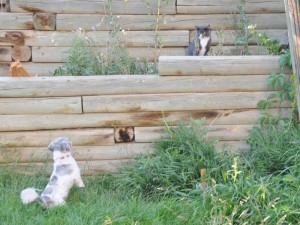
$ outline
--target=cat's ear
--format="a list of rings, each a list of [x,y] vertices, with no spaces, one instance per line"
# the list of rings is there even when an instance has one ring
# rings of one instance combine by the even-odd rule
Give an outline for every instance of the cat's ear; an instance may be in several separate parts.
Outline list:
[[[207,24],[206,29],[210,30],[210,25],[208,25]]]
[[[201,28],[200,27],[196,25],[195,26],[195,27],[197,30]]]

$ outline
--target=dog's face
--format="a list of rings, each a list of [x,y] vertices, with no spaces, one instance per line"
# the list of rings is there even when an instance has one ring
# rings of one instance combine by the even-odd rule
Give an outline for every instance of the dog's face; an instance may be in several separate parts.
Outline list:
[[[58,138],[53,141],[48,145],[48,149],[53,152],[58,151],[62,153],[65,153],[70,151],[72,146],[71,140],[70,142],[67,138],[63,137],[60,137]]]

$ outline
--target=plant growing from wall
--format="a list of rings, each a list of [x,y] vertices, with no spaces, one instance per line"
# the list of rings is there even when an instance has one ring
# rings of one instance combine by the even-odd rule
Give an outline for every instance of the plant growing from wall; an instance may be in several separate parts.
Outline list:
[[[300,135],[300,128],[297,119],[297,107],[295,95],[296,93],[296,84],[293,73],[289,75],[290,79],[287,79],[287,75],[282,73],[278,74],[271,74],[268,80],[268,84],[276,92],[269,95],[267,99],[258,102],[258,107],[263,114],[259,120],[259,125],[253,128],[248,140],[250,147],[249,161],[253,165],[253,169],[262,174],[282,174],[293,173],[300,170],[300,149],[299,145]],[[287,100],[291,102],[291,116],[288,118],[280,118],[280,116],[271,114],[268,110],[276,104]],[[289,49],[286,49],[280,58],[280,64],[281,68],[291,68],[291,61]]]
[[[251,25],[250,26],[249,20],[246,14],[246,11],[245,6],[246,0],[240,0],[240,4],[236,6],[239,12],[239,19],[235,13],[233,15],[234,22],[233,26],[236,32],[235,44],[239,47],[239,46],[242,47],[241,54],[244,55],[249,55],[249,43],[254,40],[254,32],[255,26]]]
[[[247,16],[245,7],[246,1],[247,0],[240,0],[240,2],[238,6],[237,4],[237,8],[239,12],[239,17],[235,14],[233,14],[233,18],[234,22],[233,26],[236,32],[235,43],[236,47],[242,47],[241,52],[242,55],[248,55],[250,54],[249,49],[249,43],[253,42],[257,43],[257,45],[265,47],[269,54],[273,55],[277,55],[282,54],[281,49],[281,45],[279,41],[270,39],[268,35],[265,33],[261,34],[256,32],[256,25],[250,24],[249,20]]]
[[[95,40],[88,36],[84,31],[80,30],[77,31],[73,40],[71,49],[68,52],[67,62],[63,65],[54,71],[54,75],[100,75],[123,74],[157,74],[157,67],[156,62],[150,62],[147,60],[137,60],[131,57],[126,46],[126,37],[125,41],[121,38],[120,33],[126,36],[126,32],[119,24],[116,16],[112,12],[112,0],[107,0],[106,13],[104,20],[108,22],[109,28],[107,43],[104,50],[95,50]]]

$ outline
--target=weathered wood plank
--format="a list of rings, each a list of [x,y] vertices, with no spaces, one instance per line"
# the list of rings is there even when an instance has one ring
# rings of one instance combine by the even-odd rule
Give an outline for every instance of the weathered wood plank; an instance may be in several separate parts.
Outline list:
[[[59,63],[37,63],[29,62],[25,62],[21,64],[32,77],[41,76],[41,77],[46,76],[52,76],[54,71],[61,65],[63,64]],[[10,67],[10,63],[0,62],[0,77],[10,77],[9,69]]]
[[[87,128],[83,129],[68,129],[62,130],[34,131],[0,132],[0,139],[1,145],[7,148],[16,147],[42,147],[43,151],[47,150],[48,144],[56,138],[63,136],[69,138],[71,141],[73,146],[91,146],[108,145],[112,145],[115,143],[114,138],[114,128],[96,128],[90,129]]]
[[[63,32],[51,31],[35,31],[31,32],[24,32],[24,36],[27,36],[25,42],[27,46],[38,46],[36,47],[45,46],[52,46],[52,47],[56,46],[61,47],[68,46],[72,46],[72,39],[77,35],[73,32],[69,32],[61,31]],[[154,46],[155,35],[155,31],[126,31],[124,35],[123,31],[119,33],[120,43],[124,43],[127,47],[147,47]],[[182,30],[180,31],[160,31],[158,34],[162,42],[165,47],[171,46],[174,47],[187,46],[189,42],[189,32],[186,30]],[[109,41],[109,33],[106,31],[91,31],[85,33],[85,37],[91,40],[92,46],[106,47]]]
[[[245,141],[253,127],[253,125],[213,125],[209,127],[210,131],[206,134],[208,138],[220,141]],[[145,143],[154,142],[160,139],[162,133],[165,128],[163,127],[135,127],[135,141],[138,143]]]
[[[109,76],[99,76],[77,77],[72,76],[54,77],[46,77],[20,78],[16,79],[7,77],[0,78],[0,97],[47,97],[99,95],[117,95],[138,94],[171,93],[198,93],[202,92],[206,93],[211,92],[236,92],[266,91],[271,90],[267,83],[267,79],[270,75],[252,75],[230,76],[170,76],[144,75],[113,75]]]
[[[42,0],[38,1],[34,0],[11,0],[11,12],[39,12],[62,13],[91,14],[109,14],[109,9],[108,7],[111,7],[111,12],[115,15],[122,14],[129,14],[133,15],[138,14],[146,14],[157,12],[157,8],[158,0],[132,0],[128,1],[120,0],[114,0],[111,2],[111,6],[109,5],[107,0],[96,0],[98,1],[90,0],[56,0],[48,1]],[[169,0],[167,5],[163,4],[160,9],[163,14],[176,14],[175,0]]]
[[[1,20],[0,26],[0,30],[26,30],[34,29],[33,24],[33,14],[31,13],[11,13],[1,12],[0,15],[0,22]]]
[[[256,108],[259,101],[263,99],[267,99],[272,92],[227,92],[225,93],[187,93],[165,94],[125,95],[88,96],[83,96],[82,104],[83,104],[83,113],[114,112],[149,112],[180,111],[206,110],[229,109],[252,109]],[[290,107],[290,102],[286,102],[279,105],[283,107]],[[275,103],[279,103],[278,99],[273,102]]]
[[[62,62],[67,62],[68,53],[71,47],[32,47],[32,62],[53,62],[57,63]],[[156,53],[154,48],[142,47],[136,48],[132,47],[127,48],[130,57],[137,59],[146,59],[152,61],[157,58],[161,55],[169,55],[173,56],[180,55],[185,55],[185,47],[165,47],[158,49]],[[104,55],[108,54],[107,53],[107,49],[99,47],[90,47],[89,49],[94,52],[99,52]]]
[[[0,45],[5,46],[12,46],[17,44],[22,45],[38,47],[70,47],[72,44],[72,40],[75,36],[74,32],[70,31],[38,31],[22,30],[18,31],[2,30],[0,32]],[[195,28],[193,25],[191,34],[190,36],[188,30],[161,30],[158,34],[164,47],[169,47],[188,46],[189,41],[193,40],[195,36]],[[124,33],[120,32],[120,37],[128,47],[152,47],[155,39],[155,31],[125,31]],[[109,35],[107,31],[87,31],[85,35],[92,40],[93,46],[102,47],[107,46]],[[267,29],[263,30],[257,30],[258,33],[267,33],[271,39],[276,39],[280,41],[280,43],[285,44],[288,42],[288,38],[287,29]],[[227,30],[223,30],[224,45],[234,45],[234,40],[237,33],[233,30]],[[214,30],[212,32],[212,45],[216,45],[219,43],[218,32]]]
[[[295,76],[295,83],[297,83],[296,94],[297,105],[298,113],[298,119],[300,116],[300,87],[299,83],[300,77],[300,65],[299,61],[300,57],[300,28],[299,30],[300,19],[299,15],[300,9],[300,5],[299,1],[284,0],[286,12],[286,17],[288,26],[289,34],[290,48],[292,65],[293,69],[293,72]]]
[[[195,25],[210,24],[212,29],[216,30],[219,26],[225,29],[233,29],[234,20],[232,14],[214,14],[212,15],[167,15],[163,17],[160,17],[160,30],[194,30]],[[57,30],[61,31],[70,30],[75,30],[79,27],[85,30],[109,30],[110,28],[109,21],[102,15],[90,15],[84,14],[79,17],[77,14],[57,14]],[[148,15],[119,15],[116,21],[120,25],[122,29],[133,31],[146,30],[152,30],[157,20],[156,16]],[[287,27],[285,13],[272,13],[268,14],[247,14],[250,24],[256,24],[258,29],[286,29]]]
[[[35,13],[33,17],[33,21],[34,29],[37,30],[55,30],[56,22],[56,16],[55,14],[47,13]]]
[[[10,12],[10,9],[9,0],[1,0],[0,3],[0,12]]]
[[[241,56],[243,51],[242,47],[232,46],[211,46],[210,50],[207,55],[208,56],[236,56],[240,55]],[[249,55],[254,55],[258,56],[265,55],[270,55],[265,47],[253,45],[252,47],[250,44],[249,49]],[[181,55],[176,55],[179,56]]]
[[[127,49],[130,57],[140,60],[145,59],[149,61],[154,61],[155,57],[157,60],[159,56],[186,56],[186,47],[166,47],[160,48],[155,52],[154,48],[141,47],[135,48],[131,47]],[[67,61],[68,53],[71,47],[32,47],[32,61],[36,63],[62,63]],[[241,53],[239,49],[235,46],[226,46],[220,47],[216,46],[212,46],[210,51],[208,55],[216,56],[220,55],[224,56],[225,55],[240,55]],[[267,51],[264,47],[260,46],[249,46],[250,55],[269,55]],[[101,52],[101,54],[105,55],[108,49],[98,47],[92,48],[91,46],[90,51]]]
[[[104,113],[82,114],[70,114],[34,115],[0,115],[0,131],[21,131],[40,130],[63,129],[71,129],[88,128],[110,127],[133,126],[161,126],[167,123],[175,124],[179,121],[185,121],[191,118],[198,119],[205,117],[207,124],[222,125],[247,125],[256,123],[261,115],[260,111],[256,109],[243,109],[241,110],[216,110],[173,112],[154,112],[132,113]],[[288,108],[282,108],[280,109],[273,109],[269,111],[284,118],[288,118],[291,114]]]
[[[25,44],[25,39],[27,39],[31,37],[32,35],[32,31],[24,30],[1,30],[0,28],[0,46],[24,46]]]
[[[185,56],[159,56],[159,63],[158,67],[160,75],[223,75],[251,74],[267,74],[278,73],[282,72],[279,65],[279,56],[216,56],[199,56],[195,57]],[[243,71],[240,71],[242,67]]]
[[[95,175],[99,174],[117,172],[119,167],[129,163],[133,161],[130,159],[125,159],[123,160],[111,160],[85,161],[79,161],[77,162],[81,171],[81,174],[86,176],[91,175]],[[52,162],[44,163],[45,162],[41,163],[19,163],[5,164],[7,165],[0,164],[0,169],[2,165],[3,166],[7,169],[8,168],[12,171],[22,174],[33,175],[49,175],[52,173],[53,167]]]
[[[234,13],[234,12],[238,13],[237,5],[240,5],[240,0],[220,0],[216,1],[208,0],[177,0],[177,14],[199,14],[203,15],[204,14],[229,13]],[[256,0],[247,0],[245,5],[245,9],[247,13],[285,13],[284,5],[282,0],[270,0],[266,1]]]
[[[145,154],[153,152],[153,147],[151,143],[132,143],[128,144],[122,144],[93,146],[73,146],[71,151],[75,159],[79,161],[90,161],[109,160],[113,160],[132,159],[141,154]],[[36,162],[43,162],[52,159],[52,153],[45,147],[5,147],[0,156],[0,163],[7,163],[16,161],[21,163]],[[74,143],[74,141],[71,142]]]
[[[12,48],[10,47],[0,47],[0,61],[5,62],[11,62],[12,60],[12,55],[11,57],[12,52]]]
[[[26,46],[14,46],[12,49],[11,57],[14,61],[18,61],[18,60],[22,62],[26,62],[30,60],[32,55],[32,52],[30,47]]]
[[[216,31],[212,31],[211,33],[212,39],[212,45],[216,45],[220,42],[225,45],[234,45],[235,43],[235,39],[237,35],[235,30],[222,30],[222,28],[220,32]],[[286,29],[265,29],[263,30],[257,30],[255,31],[259,34],[267,34],[270,39],[274,39],[278,40],[281,44],[286,44],[289,42],[288,39],[288,30]],[[197,31],[193,30],[190,35],[190,42],[193,41],[196,36],[196,32]],[[253,45],[258,43],[252,42],[248,43]],[[220,33],[221,32],[222,37],[220,38],[219,39]]]
[[[0,34],[0,45],[5,46],[10,46],[14,45],[18,42],[22,45],[40,47],[40,46],[47,47],[54,46],[61,47],[72,46],[72,40],[76,34],[72,31],[43,31],[27,30],[13,31],[1,29]],[[124,43],[129,47],[149,47],[154,46],[155,35],[156,35],[154,31],[129,31],[123,32],[119,32],[120,43]],[[169,46],[174,47],[187,46],[189,42],[189,31],[185,30],[174,31],[173,30],[163,31],[159,31],[158,34],[165,48]],[[92,41],[92,46],[102,47],[106,47],[108,43],[109,37],[109,31],[88,31],[83,35]]]
[[[53,97],[49,98],[0,98],[0,115],[16,115],[37,114],[73,114],[82,113],[81,97]]]

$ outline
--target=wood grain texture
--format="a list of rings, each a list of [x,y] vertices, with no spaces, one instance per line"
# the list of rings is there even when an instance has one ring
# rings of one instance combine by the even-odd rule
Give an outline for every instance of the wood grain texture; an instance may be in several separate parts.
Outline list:
[[[0,22],[1,20],[0,26],[0,30],[27,30],[34,29],[33,24],[33,14],[31,13],[19,13],[1,12],[0,15]]]
[[[186,56],[159,56],[159,63],[158,67],[160,75],[233,75],[250,74],[255,75],[264,74],[281,73],[282,71],[279,65],[279,56],[220,56],[216,57],[212,56],[198,56],[194,57]]]
[[[107,0],[96,0],[98,1],[90,0],[53,0],[49,1],[41,0],[38,1],[34,0],[10,0],[11,4],[11,12],[39,12],[62,13],[91,14],[109,14],[109,5]],[[157,11],[157,7],[158,1],[156,0],[132,0],[128,1],[120,0],[113,0],[111,3],[111,8],[113,15],[124,14],[145,14],[152,13]],[[169,0],[167,5],[162,4],[161,9],[161,13],[168,14],[176,14],[175,0]]]
[[[54,77],[45,77],[23,78],[16,79],[8,77],[4,77],[0,78],[0,97],[51,97],[101,95],[115,95],[169,93],[183,93],[238,92],[267,91],[271,90],[267,83],[267,79],[270,75],[256,75],[212,76],[169,76],[147,75],[112,75],[110,76],[99,76],[77,77],[72,76]]]
[[[148,154],[154,152],[153,147],[151,143],[129,143],[125,144],[106,145],[92,146],[89,145],[85,146],[73,146],[71,151],[75,159],[79,161],[90,161],[109,160],[113,160],[132,159],[141,154]],[[45,147],[8,147],[3,150],[2,155],[0,155],[0,163],[7,163],[17,161],[21,163],[32,162],[44,162],[48,160],[52,159],[52,153]]]
[[[81,97],[53,97],[49,98],[0,98],[0,115],[16,115],[37,114],[74,114],[82,113]]]
[[[15,61],[20,60],[22,62],[27,62],[31,59],[32,53],[31,48],[27,46],[14,46],[12,49],[11,58]]]
[[[230,14],[214,14],[212,15],[168,15],[159,18],[160,30],[191,30],[195,29],[195,25],[210,24],[212,29],[216,30],[219,26],[225,29],[233,29],[233,16]],[[79,27],[85,30],[110,30],[110,25],[108,20],[102,15],[97,15],[93,14],[89,15],[85,14],[78,16],[78,14],[57,14],[57,24],[56,28],[58,31],[75,30]],[[152,30],[156,22],[156,16],[148,15],[119,15],[116,21],[121,27],[123,29],[133,31],[139,31]],[[249,20],[249,24],[256,24],[258,29],[286,29],[287,27],[285,13],[270,13],[268,14],[246,14]]]
[[[26,37],[25,42],[27,46],[44,47],[68,47],[72,46],[72,41],[76,35],[73,31],[31,31],[24,31],[23,34]],[[156,35],[154,31],[120,31],[118,35],[121,44],[130,47],[154,47],[155,35]],[[164,46],[166,47],[170,46],[175,47],[187,46],[189,42],[189,32],[186,30],[175,31],[169,30],[171,31],[162,31],[158,32],[159,37]],[[103,47],[107,47],[110,38],[109,32],[105,31],[88,31],[81,37],[85,37],[91,41],[91,46]],[[0,35],[5,37],[5,34]],[[6,31],[2,31],[3,34]]]
[[[154,59],[158,59],[159,56],[162,55],[176,56],[181,55],[181,56],[185,55],[185,47],[164,47],[156,50],[151,47],[128,47],[127,49],[130,57],[131,57],[137,60],[141,60],[145,59],[149,61],[153,61]],[[66,62],[68,58],[70,47],[32,47],[32,62],[44,63],[42,62],[49,63],[59,63]],[[92,52],[96,52],[97,54],[101,54],[105,57],[107,54],[107,48],[103,47],[88,47]],[[262,51],[260,49],[255,52]],[[228,52],[232,52],[229,49]]]
[[[247,125],[256,123],[261,115],[260,111],[256,109],[244,109],[240,110],[216,110],[173,112],[154,112],[132,113],[104,113],[82,114],[63,114],[41,115],[0,115],[0,131],[28,131],[41,130],[64,129],[96,128],[102,127],[141,126],[161,126],[166,123],[175,124],[179,121],[187,121],[192,118],[197,119],[206,118],[206,124],[223,125]],[[283,108],[279,109],[272,109],[270,112],[278,115],[283,118],[288,118],[291,114],[288,108]]]
[[[220,141],[245,141],[247,138],[250,132],[253,127],[253,125],[214,125],[207,127],[210,131],[206,134],[208,138]],[[135,141],[138,143],[146,143],[153,142],[159,140],[165,128],[163,127],[135,127]]]
[[[221,29],[221,31],[213,30],[211,31],[212,41],[212,45],[218,45],[216,44],[221,43],[224,45],[235,45],[235,39],[238,33],[234,30],[227,30]],[[270,39],[274,39],[278,40],[281,44],[287,44],[288,42],[288,30],[286,29],[269,29],[259,30],[255,29],[258,34],[267,34]],[[194,40],[196,36],[196,31],[194,27],[190,34],[190,42]],[[255,45],[258,44],[254,41],[251,41],[250,40],[249,45]]]
[[[0,61],[5,62],[11,62],[12,60],[12,55],[11,57],[12,52],[12,48],[10,47],[4,47],[4,46],[2,47],[1,45],[0,50]]]
[[[118,95],[96,96],[83,96],[83,113],[94,113],[109,112],[113,113],[120,112],[153,112],[176,111],[212,110],[223,109],[253,109],[257,108],[257,103],[263,99],[267,99],[272,92],[228,92],[224,93],[191,93],[161,94],[129,95]],[[290,103],[287,102],[280,104],[279,99],[274,99],[275,107],[281,106],[284,107],[289,107]]]
[[[56,15],[51,13],[35,13],[33,17],[33,21],[34,29],[37,30],[55,30],[56,22]]]
[[[239,11],[237,7],[241,2],[238,0],[220,0],[216,1],[206,0],[177,0],[177,14],[205,14],[228,13],[238,13]],[[247,0],[245,6],[246,13],[285,13],[284,5],[282,0],[271,0],[267,1],[255,0]]]
[[[81,174],[85,176],[93,175],[97,175],[107,173],[113,173],[117,172],[120,167],[132,162],[132,159],[125,159],[121,160],[111,160],[85,161],[77,161],[79,167],[81,171]],[[10,170],[10,171],[28,175],[45,175],[49,176],[52,172],[53,169],[52,162],[48,161],[45,163],[46,162],[38,163],[27,163],[29,162],[16,164],[14,163],[5,165],[5,168]],[[1,167],[4,164],[0,164],[0,169]]]
[[[3,146],[10,147],[20,147],[18,148],[27,147],[41,147],[41,149],[47,149],[48,144],[56,138],[62,136],[67,138],[71,140],[73,146],[89,146],[110,145],[114,144],[114,128],[96,128],[90,129],[86,128],[84,129],[74,129],[56,130],[44,131],[38,130],[34,131],[6,132],[0,132],[0,141]]]
[[[30,75],[34,77],[39,76],[43,77],[46,76],[53,76],[53,72],[60,66],[63,64],[59,63],[37,63],[29,62],[26,62],[22,63],[22,65],[28,72]],[[0,77],[5,77],[10,76],[9,73],[10,63],[7,63],[4,62],[0,63]]]

